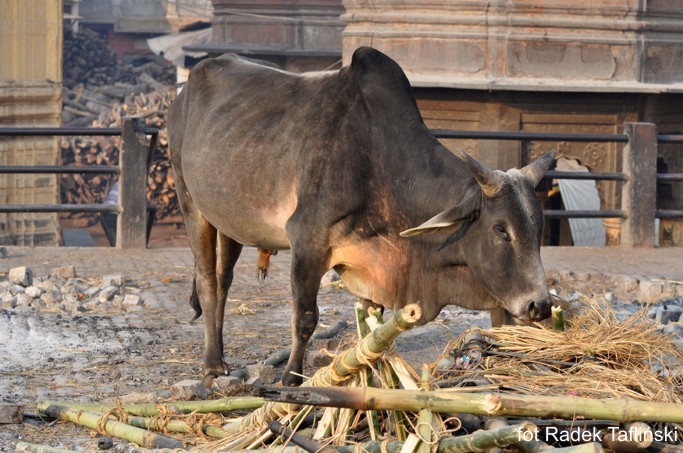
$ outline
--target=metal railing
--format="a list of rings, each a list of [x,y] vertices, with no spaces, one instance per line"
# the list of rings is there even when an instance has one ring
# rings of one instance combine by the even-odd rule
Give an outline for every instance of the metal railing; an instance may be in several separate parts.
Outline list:
[[[655,219],[672,219],[683,218],[683,210],[656,210],[656,183],[660,181],[679,182],[683,181],[683,173],[656,173],[657,143],[683,143],[683,135],[663,134],[657,135],[655,123],[624,123],[624,134],[580,134],[513,132],[495,132],[436,130],[432,131],[437,138],[493,140],[536,141],[594,142],[626,143],[623,154],[623,172],[582,172],[548,171],[543,178],[550,179],[601,180],[623,182],[622,191],[622,209],[612,210],[544,210],[544,218],[623,218],[621,241],[621,245],[638,246],[655,246],[654,230]]]
[[[564,179],[622,181],[622,209],[610,210],[579,211],[545,210],[543,215],[548,218],[623,218],[621,244],[631,246],[654,246],[654,218],[667,219],[683,218],[683,210],[656,210],[656,181],[683,182],[683,173],[656,173],[657,143],[683,143],[683,135],[656,134],[656,125],[649,123],[625,123],[623,134],[581,134],[514,132],[462,131],[436,129],[432,131],[437,138],[461,139],[533,141],[609,142],[626,144],[623,154],[623,172],[581,172],[547,171],[545,178]],[[0,173],[67,174],[72,173],[89,174],[119,174],[121,179],[118,205],[97,204],[33,205],[0,205],[0,212],[118,212],[116,244],[118,248],[145,247],[146,191],[146,179],[150,156],[158,137],[158,129],[146,127],[138,120],[126,119],[122,128],[24,128],[16,127],[0,128],[0,136],[122,136],[120,165],[62,166],[0,166]],[[151,136],[148,145],[143,144],[144,135]]]
[[[147,170],[152,152],[157,142],[159,130],[155,128],[146,128],[142,121],[135,119],[125,119],[122,128],[47,127],[0,127],[0,136],[121,136],[119,165],[90,165],[78,166],[74,165],[34,166],[0,166],[0,174],[97,174],[120,175],[118,204],[76,204],[30,205],[24,204],[0,205],[0,213],[55,212],[93,212],[98,213],[113,212],[118,213],[116,247],[121,249],[132,248],[144,248],[146,244],[146,235],[147,209],[146,192]],[[146,144],[146,136],[150,137]]]

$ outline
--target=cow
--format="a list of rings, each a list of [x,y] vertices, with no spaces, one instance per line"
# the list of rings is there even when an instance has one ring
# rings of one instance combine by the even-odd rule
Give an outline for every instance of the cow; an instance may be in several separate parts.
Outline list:
[[[350,65],[331,72],[294,74],[230,54],[201,61],[191,70],[187,84],[171,106],[168,118],[169,139],[177,193],[195,261],[192,304],[197,313],[205,316],[205,382],[229,371],[223,360],[223,317],[226,298],[243,245],[254,246],[267,253],[291,249],[292,350],[281,381],[286,385],[300,385],[304,350],[318,322],[317,295],[321,279],[328,269],[335,269],[349,291],[367,303],[395,310],[413,302],[422,305],[422,324],[434,319],[447,304],[474,309],[503,308],[519,321],[532,322],[550,316],[549,294],[539,253],[543,216],[534,189],[554,159],[550,152],[522,169],[489,170],[466,153],[459,157],[441,145],[423,122],[406,75],[396,62],[376,49],[365,47],[355,50]]]

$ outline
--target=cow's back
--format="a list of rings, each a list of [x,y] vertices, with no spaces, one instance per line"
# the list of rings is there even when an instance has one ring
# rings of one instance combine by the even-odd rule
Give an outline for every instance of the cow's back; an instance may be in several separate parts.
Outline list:
[[[326,175],[336,166],[338,171],[348,157],[341,148],[348,142],[334,138],[337,134],[345,133],[343,124],[352,105],[359,103],[360,94],[351,75],[346,71],[309,75],[297,75],[244,60],[233,55],[227,55],[202,61],[191,71],[188,83],[171,107],[169,115],[169,135],[173,166],[185,185],[194,203],[206,218],[223,233],[243,243],[277,249],[289,247],[284,228],[287,220],[293,213],[301,196],[302,186],[313,187],[327,179]],[[318,177],[320,181],[309,180]]]

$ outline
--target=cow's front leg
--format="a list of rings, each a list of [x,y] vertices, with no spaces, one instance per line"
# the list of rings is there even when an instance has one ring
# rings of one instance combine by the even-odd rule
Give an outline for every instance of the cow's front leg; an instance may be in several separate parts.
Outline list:
[[[320,281],[324,272],[322,264],[324,253],[317,253],[314,248],[298,251],[293,248],[293,252],[291,268],[291,281],[293,296],[292,328],[293,338],[291,353],[286,367],[283,373],[282,383],[287,386],[296,386],[302,383],[301,374],[303,370],[302,365],[306,347],[317,325],[318,319],[317,294],[319,289]]]

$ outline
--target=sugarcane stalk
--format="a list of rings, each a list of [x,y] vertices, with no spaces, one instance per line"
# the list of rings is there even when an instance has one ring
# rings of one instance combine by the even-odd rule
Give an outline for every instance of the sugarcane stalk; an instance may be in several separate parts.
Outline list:
[[[370,329],[366,321],[367,311],[360,303],[356,303],[355,308],[359,337],[361,340],[367,336],[370,333]],[[376,411],[366,411],[365,413],[368,421],[370,436],[372,440],[377,440],[380,433],[380,428],[378,415]],[[372,386],[373,375],[371,369],[368,367],[361,371],[361,377],[367,386]]]
[[[35,444],[26,442],[18,442],[15,447],[17,452],[28,453],[78,453],[73,450],[53,447],[46,445]]]
[[[145,417],[152,417],[160,414],[159,406],[170,410],[175,408],[182,413],[213,413],[226,412],[237,410],[256,409],[262,407],[265,402],[263,398],[257,397],[233,397],[214,400],[196,401],[184,401],[160,403],[130,404],[126,404],[122,405],[123,410],[130,414]],[[46,408],[52,405],[64,406],[74,410],[84,410],[94,412],[107,412],[119,406],[115,404],[84,403],[70,402],[48,401],[43,401],[38,404],[39,409]]]
[[[617,429],[606,431],[601,440],[602,446],[613,451],[624,452],[636,452],[644,450],[650,447],[654,439],[653,433],[649,425],[641,422],[635,422],[624,425],[624,429]]]
[[[442,391],[417,391],[394,389],[381,389],[369,387],[353,388],[333,387],[310,389],[311,395],[300,399],[294,394],[299,389],[279,389],[286,394],[287,401],[293,403],[352,408],[358,410],[387,410],[418,411],[426,407],[435,412],[466,413],[493,416],[550,417],[571,419],[582,418],[612,420],[622,422],[638,421],[679,423],[683,422],[683,411],[679,404],[636,400],[632,399],[596,399],[568,396],[543,396],[491,393],[466,393]],[[268,399],[275,400],[272,395],[268,395]]]
[[[493,430],[487,431],[478,431],[474,433],[462,436],[442,438],[437,445],[437,453],[449,453],[479,451],[498,446],[506,446],[510,445],[520,437],[525,435],[529,432],[533,432],[534,425],[529,423],[523,423],[518,425],[508,426]],[[346,446],[336,447],[338,453],[353,453],[360,450],[369,453],[380,453],[385,451],[391,453],[399,453],[405,443],[400,441],[379,442],[375,441],[353,446]]]
[[[268,425],[270,430],[275,434],[279,436],[282,436],[301,448],[310,453],[315,453],[321,449],[321,445],[315,441],[304,437],[294,432],[290,429],[284,426],[280,422],[273,420]]]
[[[421,441],[416,450],[414,451],[417,453],[429,453],[431,449],[432,435],[432,430],[431,426],[432,422],[432,413],[429,409],[425,408],[419,411],[416,430]],[[429,390],[429,368],[427,364],[424,364],[422,370],[422,379],[421,386],[424,391]]]
[[[328,366],[317,371],[311,379],[303,383],[301,387],[309,387],[319,385],[337,386],[354,376],[369,363],[380,358],[368,357],[362,358],[366,350],[375,354],[382,353],[402,331],[412,328],[421,316],[421,310],[419,306],[411,304],[396,312],[389,322],[376,330],[365,338],[354,347],[341,353],[340,358]],[[268,404],[224,428],[231,434],[235,434],[249,430],[258,425],[277,419],[279,414],[298,409],[286,404],[277,403],[275,404]]]
[[[139,428],[148,429],[159,431],[163,429],[171,432],[180,433],[195,433],[199,431],[201,425],[197,424],[194,427],[181,420],[175,420],[161,421],[157,419],[134,416],[130,416],[127,421],[128,424]],[[226,438],[228,435],[221,427],[205,424],[201,426],[202,431],[208,436],[215,438]]]
[[[105,432],[112,436],[132,442],[144,447],[153,448],[183,448],[184,442],[176,439],[132,426],[114,419],[110,419],[105,422],[103,427]],[[98,424],[102,416],[102,414],[81,410],[73,410],[67,407],[55,405],[51,405],[41,410],[45,415],[85,426],[92,429],[98,429]]]
[[[558,331],[564,331],[566,327],[565,324],[565,319],[564,312],[561,306],[551,306],[551,314],[553,330]]]

